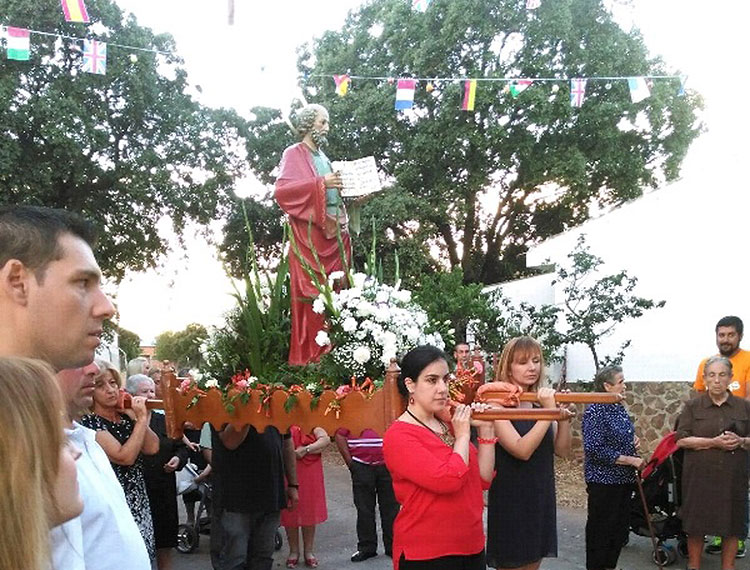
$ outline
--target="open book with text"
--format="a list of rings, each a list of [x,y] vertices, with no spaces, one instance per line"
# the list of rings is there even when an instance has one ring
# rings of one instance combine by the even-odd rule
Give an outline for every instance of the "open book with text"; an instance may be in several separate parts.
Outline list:
[[[341,196],[345,198],[354,198],[367,195],[381,190],[382,188],[374,157],[370,156],[350,161],[336,161],[332,162],[332,169],[341,173],[343,185],[341,192]]]

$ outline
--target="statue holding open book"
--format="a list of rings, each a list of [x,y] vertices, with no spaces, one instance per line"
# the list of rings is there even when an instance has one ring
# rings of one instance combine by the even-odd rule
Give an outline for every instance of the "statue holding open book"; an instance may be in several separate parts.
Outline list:
[[[351,248],[349,232],[349,219],[344,199],[347,195],[358,199],[380,188],[373,157],[357,161],[336,163],[336,171],[324,151],[329,130],[329,118],[327,110],[320,105],[312,104],[304,107],[296,115],[296,131],[301,140],[284,151],[276,184],[275,197],[283,211],[287,214],[292,232],[293,251],[288,255],[291,284],[292,335],[289,357],[289,364],[302,365],[317,361],[331,347],[314,342],[316,335],[324,326],[324,316],[314,312],[311,300],[319,294],[308,272],[313,271],[318,282],[324,282],[332,272],[344,270],[351,260]]]

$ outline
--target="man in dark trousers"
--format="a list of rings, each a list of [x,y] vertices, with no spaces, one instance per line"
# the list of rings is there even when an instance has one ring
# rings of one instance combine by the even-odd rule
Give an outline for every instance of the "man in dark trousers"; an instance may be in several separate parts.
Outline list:
[[[269,426],[260,434],[250,425],[238,430],[229,425],[220,431],[212,430],[212,473],[214,484],[214,507],[219,509],[212,518],[221,525],[221,545],[215,545],[212,539],[212,560],[215,570],[271,570],[273,565],[274,539],[280,523],[280,511],[288,505],[295,506],[298,499],[298,487],[296,475],[296,463],[292,441],[288,436],[282,436],[276,428]]]
[[[382,437],[372,430],[366,428],[359,437],[353,436],[349,430],[341,428],[335,434],[334,438],[338,449],[351,473],[354,503],[357,511],[357,521],[356,526],[358,539],[357,550],[351,557],[352,562],[364,561],[377,555],[378,538],[376,531],[376,500],[379,505],[383,545],[386,555],[392,556],[393,523],[399,509],[393,490],[391,477],[383,457]]]

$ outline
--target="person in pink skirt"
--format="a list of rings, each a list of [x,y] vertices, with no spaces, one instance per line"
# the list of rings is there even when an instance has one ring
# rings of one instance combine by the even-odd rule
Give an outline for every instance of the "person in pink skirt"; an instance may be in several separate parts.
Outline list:
[[[322,428],[316,427],[311,434],[303,434],[298,426],[291,426],[290,431],[297,459],[297,476],[299,487],[299,502],[295,508],[281,510],[281,525],[285,528],[289,546],[289,553],[286,563],[286,568],[296,568],[299,561],[299,541],[300,527],[302,532],[304,560],[306,567],[317,568],[319,562],[314,554],[314,542],[316,525],[327,520],[327,510],[321,453],[330,444],[330,438]]]

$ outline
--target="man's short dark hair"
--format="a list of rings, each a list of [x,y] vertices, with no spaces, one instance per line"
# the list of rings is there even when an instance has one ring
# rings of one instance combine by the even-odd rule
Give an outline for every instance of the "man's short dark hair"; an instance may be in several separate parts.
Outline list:
[[[37,281],[42,282],[46,268],[50,262],[62,258],[63,252],[58,241],[61,235],[70,234],[83,240],[93,249],[96,241],[96,233],[92,224],[77,214],[64,210],[43,207],[20,205],[0,206],[0,269],[10,260],[17,259],[34,272]]]
[[[744,328],[742,320],[736,316],[725,316],[717,322],[715,331],[718,332],[719,327],[733,327],[737,331],[738,335],[742,336]]]

